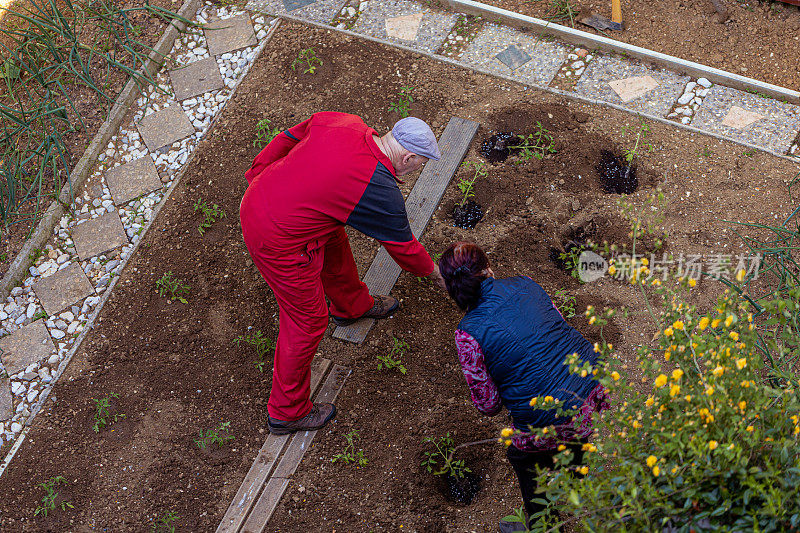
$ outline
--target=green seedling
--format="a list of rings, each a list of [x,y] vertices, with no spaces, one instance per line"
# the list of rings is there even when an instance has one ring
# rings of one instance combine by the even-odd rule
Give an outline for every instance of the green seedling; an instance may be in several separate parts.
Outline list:
[[[264,357],[269,353],[274,352],[276,345],[274,341],[262,334],[260,330],[256,330],[255,334],[247,335],[241,335],[234,339],[233,343],[239,346],[243,342],[254,347],[259,360],[254,362],[254,366],[262,373],[265,365]]]
[[[352,430],[345,435],[347,443],[343,452],[332,457],[331,461],[334,462],[343,461],[345,464],[358,463],[358,466],[365,466],[368,462],[367,458],[364,455],[363,449],[360,449],[355,453],[355,441],[356,439],[360,440],[360,436],[357,430]]]
[[[34,512],[34,516],[42,515],[47,518],[49,512],[53,511],[58,507],[63,511],[69,508],[75,508],[70,502],[63,501],[57,506],[56,501],[59,494],[55,489],[57,485],[62,484],[67,485],[66,479],[62,476],[55,476],[44,482],[38,484],[39,487],[43,488],[46,494],[41,500],[40,504],[36,508]]]
[[[408,372],[403,364],[402,360],[409,348],[409,346],[405,341],[393,336],[393,345],[389,353],[385,355],[378,355],[378,370],[384,369],[391,370],[396,368],[404,375]]]
[[[653,145],[645,142],[650,130],[649,126],[645,122],[641,122],[637,132],[635,143],[632,149],[623,149],[624,156],[624,160],[628,163],[629,167],[631,166],[638,154],[639,149],[643,146],[647,148],[651,153],[654,150]],[[624,134],[628,128],[623,126],[622,130]]]
[[[198,229],[202,236],[206,230],[210,228],[212,224],[226,216],[225,211],[216,204],[210,205],[201,199],[196,200],[194,207],[194,212],[200,211],[204,216],[204,220],[199,224]]]
[[[521,524],[522,529],[516,529],[522,533],[527,533],[531,531],[528,527],[528,518],[525,513],[524,506],[520,506],[519,508],[515,508],[511,514],[503,517],[503,521],[510,523],[516,523]]]
[[[743,151],[742,155],[746,157],[753,157],[755,154],[755,150],[751,149],[749,150],[747,150]]]
[[[115,423],[120,419],[126,417],[126,415],[121,413],[110,414],[109,408],[111,404],[111,398],[118,399],[120,395],[112,392],[109,396],[99,399],[92,399],[95,404],[95,412],[93,417],[94,421],[92,428],[97,434],[102,429]]]
[[[474,161],[467,161],[461,164],[463,169],[474,170],[473,176],[465,178],[460,178],[457,184],[458,188],[462,195],[458,205],[460,206],[464,206],[470,198],[475,197],[474,188],[475,182],[480,178],[486,178],[488,174],[483,161],[476,162]]]
[[[565,318],[573,318],[575,315],[576,297],[567,293],[566,289],[559,289],[555,292],[554,299],[557,307],[564,317]]]
[[[472,472],[469,468],[465,466],[464,460],[453,460],[453,454],[455,450],[454,442],[448,433],[443,437],[437,438],[427,437],[423,440],[423,444],[432,443],[436,451],[430,451],[424,452],[424,458],[421,464],[430,473],[436,476],[446,475],[460,478],[464,477],[465,473]]]
[[[171,271],[167,271],[156,283],[157,290],[160,296],[166,296],[172,301],[179,301],[184,304],[188,303],[185,296],[189,294],[190,286],[183,283],[181,279],[173,278],[173,275]]]
[[[177,514],[172,511],[167,511],[152,524],[151,531],[153,533],[175,533],[176,529],[173,523],[176,520],[180,518]]]
[[[535,132],[524,137],[521,137],[521,142],[517,145],[509,145],[508,148],[514,150],[519,150],[519,157],[523,160],[530,160],[533,156],[537,159],[541,160],[549,153],[556,153],[555,143],[551,132],[542,126],[541,122],[537,121],[536,124],[537,128]]]
[[[698,155],[701,157],[710,157],[713,153],[710,149],[710,148],[706,146],[701,150],[698,151]]]
[[[560,259],[564,262],[565,270],[569,272],[570,276],[583,283],[580,276],[580,255],[586,248],[583,246],[573,246],[564,252],[560,252],[559,255]]]
[[[194,440],[196,444],[201,450],[205,451],[210,447],[215,447],[220,448],[230,441],[235,440],[234,436],[229,434],[230,430],[230,422],[223,422],[215,428],[206,430],[200,430],[199,434],[199,438]]]
[[[292,70],[296,70],[299,65],[302,68],[304,73],[314,74],[317,68],[323,64],[322,60],[317,57],[313,48],[303,49],[299,54],[297,58],[293,61],[291,66]]]
[[[281,132],[280,128],[271,126],[271,121],[265,117],[256,124],[256,138],[253,142],[254,147],[262,148],[269,143]]]
[[[44,253],[44,250],[43,250],[39,248],[33,248],[35,249],[31,251],[29,255],[29,259],[31,263],[35,263]]]
[[[41,318],[45,318],[44,319],[48,318],[48,314],[43,310],[41,310],[34,314],[32,318],[33,322]]]
[[[415,101],[412,95],[413,87],[407,86],[401,88],[398,94],[398,99],[396,102],[392,101],[389,106],[389,110],[397,112],[402,119],[409,116],[409,105]]]

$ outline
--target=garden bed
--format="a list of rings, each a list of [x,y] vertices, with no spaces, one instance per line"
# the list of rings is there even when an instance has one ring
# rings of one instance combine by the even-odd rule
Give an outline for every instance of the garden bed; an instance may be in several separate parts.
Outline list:
[[[413,87],[416,115],[429,121],[439,135],[452,115],[469,118],[482,124],[466,159],[480,164],[479,147],[494,132],[534,133],[537,121],[553,136],[555,152],[538,159],[512,156],[502,163],[484,165],[487,176],[475,182],[475,201],[484,207],[484,218],[470,231],[454,227],[450,215],[461,195],[455,182],[474,173],[460,169],[421,241],[435,254],[457,239],[475,240],[488,249],[498,275],[529,274],[549,292],[575,297],[571,323],[593,341],[599,335],[581,313],[587,304],[625,306],[632,312],[618,315],[606,334],[628,361],[636,344],[649,342],[652,328],[635,289],[607,279],[583,285],[554,263],[552,250],[584,236],[618,245],[629,242],[617,196],[601,191],[597,169],[602,149],[619,153],[632,147],[641,124],[630,114],[570,101],[393,48],[320,29],[288,23],[281,26],[228,105],[124,272],[94,329],[62,377],[0,483],[0,525],[5,531],[81,530],[143,531],[172,515],[178,531],[214,531],[265,438],[271,355],[260,373],[255,347],[235,339],[260,332],[273,340],[277,333],[277,305],[246,253],[240,231],[237,208],[246,186],[243,176],[259,149],[252,147],[257,122],[264,117],[283,129],[322,109],[357,113],[381,133],[398,117],[388,109],[403,87]],[[521,504],[514,478],[499,446],[468,447],[461,456],[481,481],[482,489],[470,505],[458,506],[445,498],[440,483],[422,469],[423,438],[449,435],[458,443],[494,437],[509,420],[503,415],[490,419],[473,409],[455,354],[452,333],[461,315],[443,293],[405,273],[392,292],[403,304],[393,318],[377,323],[361,347],[325,337],[318,351],[324,356],[353,370],[338,398],[338,421],[319,433],[269,524],[270,531],[399,531],[456,531],[492,529],[499,518]],[[786,186],[798,171],[797,164],[658,123],[651,123],[638,156],[638,190],[629,201],[640,208],[659,185],[669,201],[665,211],[666,249],[674,254],[739,253],[743,250],[723,219],[771,222],[787,216],[791,202]],[[33,518],[45,490],[36,485],[62,474],[71,507],[53,510],[47,518]],[[346,448],[345,434],[355,428],[368,463],[359,468],[330,460]],[[234,440],[211,452],[198,449],[199,432],[218,427],[227,422]],[[168,271],[189,286],[185,304],[159,295],[155,283]],[[199,198],[218,204],[227,214],[202,234],[197,229],[203,217],[192,208]],[[410,346],[400,357],[407,372],[378,370],[378,358],[390,352],[396,336]],[[351,231],[355,260],[363,274],[377,249],[375,242]],[[126,414],[112,425],[93,432],[95,399],[112,398],[110,414]],[[312,47],[324,65],[313,75],[290,70],[299,51]],[[695,291],[701,302],[719,292],[720,286],[703,280]],[[413,177],[400,186],[407,195]]]

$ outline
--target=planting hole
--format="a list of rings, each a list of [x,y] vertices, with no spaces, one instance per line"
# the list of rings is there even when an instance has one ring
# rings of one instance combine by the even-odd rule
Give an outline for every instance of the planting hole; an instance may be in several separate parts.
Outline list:
[[[597,168],[600,176],[600,182],[602,187],[605,192],[620,194],[629,194],[635,191],[638,186],[638,180],[636,176],[636,168],[635,164],[627,164],[620,158],[616,156],[610,151],[602,150],[600,161]]]

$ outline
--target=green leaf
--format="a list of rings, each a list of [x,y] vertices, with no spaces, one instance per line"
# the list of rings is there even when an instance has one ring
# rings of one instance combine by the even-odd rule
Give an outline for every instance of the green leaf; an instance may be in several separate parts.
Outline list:
[[[570,490],[569,496],[568,497],[570,502],[577,507],[578,506],[580,505],[580,499],[577,492],[574,490]]]

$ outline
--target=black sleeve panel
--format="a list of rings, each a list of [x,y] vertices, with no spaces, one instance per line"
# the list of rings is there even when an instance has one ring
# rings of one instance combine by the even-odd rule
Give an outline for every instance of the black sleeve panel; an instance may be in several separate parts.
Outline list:
[[[397,185],[394,177],[384,165],[378,163],[368,185],[346,222],[350,226],[379,241],[387,241],[401,243],[412,241],[413,237],[408,220],[403,196]]]

